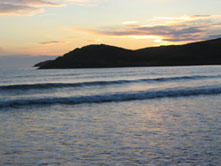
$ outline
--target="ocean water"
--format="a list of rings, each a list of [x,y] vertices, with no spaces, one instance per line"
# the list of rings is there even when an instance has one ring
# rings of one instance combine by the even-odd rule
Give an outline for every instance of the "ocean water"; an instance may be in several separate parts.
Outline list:
[[[221,66],[192,66],[190,67],[156,67],[92,69],[48,70],[37,70],[33,68],[0,68],[0,166],[43,166],[47,165],[54,166],[58,165],[67,166],[175,166],[221,166]]]

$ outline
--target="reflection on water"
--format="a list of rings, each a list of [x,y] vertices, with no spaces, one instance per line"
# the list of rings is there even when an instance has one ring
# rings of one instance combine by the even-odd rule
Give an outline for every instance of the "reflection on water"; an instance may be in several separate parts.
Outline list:
[[[0,166],[33,166],[57,165],[72,166],[199,166],[221,166],[221,103],[221,66],[199,66],[197,67],[165,67],[143,68],[87,69],[65,70],[37,70],[26,68],[0,68]]]
[[[117,103],[96,104],[73,106],[55,106],[43,108],[28,107],[28,110],[16,109],[9,111],[1,112],[0,131],[0,153],[2,165],[106,165],[160,165],[221,165],[220,157],[221,149],[220,142],[221,131],[220,96],[208,97],[203,97],[172,99],[151,100]]]

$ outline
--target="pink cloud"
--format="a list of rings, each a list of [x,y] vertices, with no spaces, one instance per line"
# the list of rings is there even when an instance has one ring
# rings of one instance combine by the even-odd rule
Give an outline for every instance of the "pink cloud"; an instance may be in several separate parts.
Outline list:
[[[39,12],[41,12],[44,10],[40,7],[43,6],[60,6],[63,4],[59,4],[43,0],[1,0],[0,3],[0,15],[32,15]]]

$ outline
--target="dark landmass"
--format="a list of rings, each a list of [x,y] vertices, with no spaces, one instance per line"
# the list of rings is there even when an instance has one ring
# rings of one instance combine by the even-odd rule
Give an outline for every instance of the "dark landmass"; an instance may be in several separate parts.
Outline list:
[[[46,61],[40,62],[34,65],[34,67],[40,67],[49,63],[50,62],[54,61],[52,60],[48,60]]]
[[[221,65],[221,38],[217,39],[199,42],[182,45],[175,45],[167,46],[153,47],[135,50],[131,50],[102,44],[100,45],[91,45],[76,49],[68,53],[61,57],[56,58],[55,60],[42,62],[35,65],[41,69],[56,69],[79,68],[95,68],[118,67],[129,67],[152,66],[172,66],[195,65]]]

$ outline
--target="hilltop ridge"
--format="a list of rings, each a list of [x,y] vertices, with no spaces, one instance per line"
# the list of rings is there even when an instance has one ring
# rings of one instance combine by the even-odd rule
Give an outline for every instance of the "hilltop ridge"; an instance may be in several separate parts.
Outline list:
[[[35,65],[41,69],[54,69],[77,68],[94,68],[117,67],[127,67],[150,66],[169,66],[192,65],[217,65],[221,64],[221,38],[216,39],[198,42],[181,45],[176,45],[153,47],[149,47],[141,49],[133,50],[102,44],[96,45],[91,45],[85,46],[81,48],[77,48],[67,53],[62,56],[50,61],[45,62],[41,62]]]

